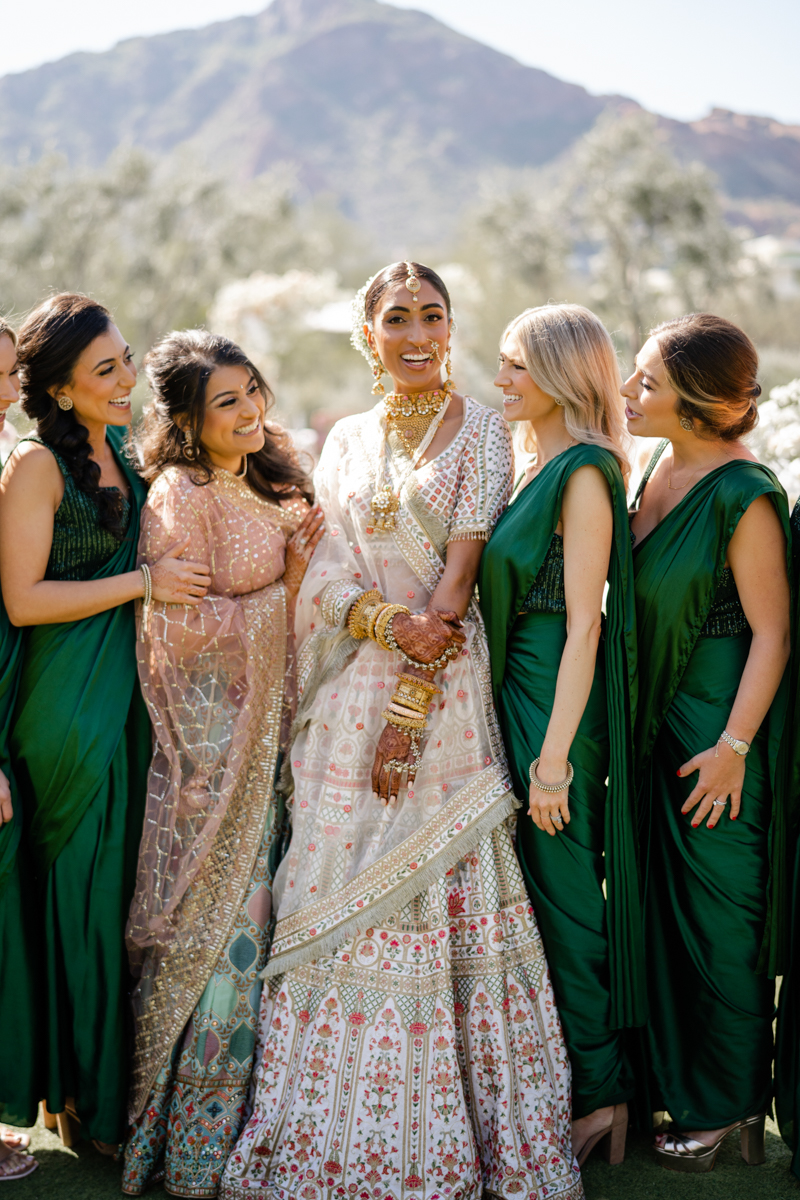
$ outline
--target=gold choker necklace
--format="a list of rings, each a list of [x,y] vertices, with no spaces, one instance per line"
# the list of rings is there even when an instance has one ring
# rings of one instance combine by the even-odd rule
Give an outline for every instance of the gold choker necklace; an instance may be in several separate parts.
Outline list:
[[[427,434],[431,421],[441,409],[447,395],[443,389],[434,391],[408,395],[389,394],[384,398],[385,416],[387,431],[395,428],[403,439],[403,445],[412,452],[418,449]]]

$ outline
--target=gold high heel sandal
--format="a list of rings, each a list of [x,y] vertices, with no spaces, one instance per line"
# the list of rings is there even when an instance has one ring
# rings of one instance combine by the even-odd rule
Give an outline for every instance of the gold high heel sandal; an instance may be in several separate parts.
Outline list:
[[[707,1172],[712,1170],[720,1147],[725,1139],[736,1130],[740,1130],[740,1149],[742,1157],[748,1165],[759,1165],[765,1162],[764,1138],[766,1117],[763,1113],[738,1122],[725,1132],[710,1146],[676,1132],[667,1134],[663,1146],[656,1144],[654,1148],[663,1168],[682,1172]]]
[[[620,1165],[624,1162],[626,1137],[628,1122],[628,1108],[627,1103],[615,1104],[610,1124],[589,1137],[575,1153],[579,1167],[583,1166],[590,1153],[598,1143],[602,1142],[602,1149],[607,1162],[611,1165]]]

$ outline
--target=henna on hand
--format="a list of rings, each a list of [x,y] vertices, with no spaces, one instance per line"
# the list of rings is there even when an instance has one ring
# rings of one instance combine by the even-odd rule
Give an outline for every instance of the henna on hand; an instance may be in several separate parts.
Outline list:
[[[387,723],[382,732],[377,747],[372,772],[372,791],[380,797],[384,804],[393,802],[398,796],[402,783],[403,773],[397,768],[384,769],[384,764],[394,761],[408,764],[407,782],[405,786],[412,784],[415,777],[415,767],[411,736],[408,731]]]
[[[286,546],[283,582],[289,596],[294,597],[298,593],[312,556],[324,532],[324,514],[317,504],[308,513]]]
[[[188,538],[168,549],[165,555],[150,567],[153,599],[157,601],[195,606],[199,604],[208,592],[211,581],[209,568],[205,564],[185,561],[178,557],[189,545]]]
[[[416,660],[423,663],[433,663],[450,647],[463,645],[466,641],[466,637],[461,627],[461,622],[454,612],[428,610],[419,614],[397,613],[392,621],[392,632],[399,648]]]

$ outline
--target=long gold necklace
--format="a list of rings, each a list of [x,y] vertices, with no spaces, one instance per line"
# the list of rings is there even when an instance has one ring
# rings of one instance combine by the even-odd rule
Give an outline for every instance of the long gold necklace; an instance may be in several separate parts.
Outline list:
[[[396,490],[386,479],[386,437],[382,450],[375,492],[370,503],[373,519],[373,528],[379,531],[393,531],[396,527],[395,515],[400,507],[400,492],[409,474],[415,469],[432,442],[444,419],[450,399],[450,393],[444,389],[415,395],[387,395],[384,400],[386,435],[393,429],[399,433],[411,459],[409,470]]]

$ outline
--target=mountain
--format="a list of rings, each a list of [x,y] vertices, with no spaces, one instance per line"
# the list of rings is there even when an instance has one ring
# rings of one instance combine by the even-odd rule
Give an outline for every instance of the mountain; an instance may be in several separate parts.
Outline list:
[[[136,145],[160,156],[181,149],[216,172],[247,179],[283,162],[293,165],[301,190],[332,195],[346,214],[397,246],[409,236],[435,238],[470,197],[482,172],[543,165],[560,156],[608,108],[637,107],[621,96],[596,96],[453,31],[428,15],[367,0],[276,0],[260,15],[240,17],[199,29],[128,40],[101,54],[80,53],[0,80],[0,162],[57,150],[76,164],[99,165],[119,145]],[[680,155],[708,162],[737,203],[800,205],[800,130],[762,119],[714,111],[704,122],[664,122]]]

